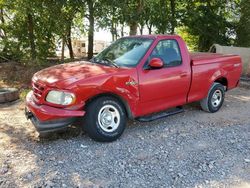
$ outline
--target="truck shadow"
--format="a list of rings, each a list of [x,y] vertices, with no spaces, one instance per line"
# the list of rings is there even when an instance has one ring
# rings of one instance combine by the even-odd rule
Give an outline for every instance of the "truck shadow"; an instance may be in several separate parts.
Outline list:
[[[59,139],[63,139],[67,140],[68,139],[72,139],[76,137],[84,137],[86,135],[85,133],[79,125],[73,125],[69,127],[61,130],[59,131],[49,133],[41,134],[40,136],[38,132],[37,134],[37,138],[39,141],[40,142],[48,142],[55,141]]]

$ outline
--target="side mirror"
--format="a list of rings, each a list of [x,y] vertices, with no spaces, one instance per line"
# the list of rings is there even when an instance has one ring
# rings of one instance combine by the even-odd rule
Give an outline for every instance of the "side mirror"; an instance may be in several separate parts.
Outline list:
[[[164,65],[163,61],[159,58],[155,58],[151,59],[151,60],[149,64],[149,68],[150,67],[154,69],[159,69],[163,67]]]

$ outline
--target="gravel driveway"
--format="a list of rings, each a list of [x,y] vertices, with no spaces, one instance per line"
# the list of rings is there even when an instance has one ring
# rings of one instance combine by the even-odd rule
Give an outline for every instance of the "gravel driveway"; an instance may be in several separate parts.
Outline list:
[[[201,111],[197,103],[186,105],[184,113],[148,123],[130,122],[122,137],[113,143],[98,143],[92,140],[77,128],[69,128],[67,132],[54,134],[48,139],[40,139],[30,122],[26,120],[23,114],[24,105],[20,102],[7,106],[0,106],[0,187],[97,187],[225,187],[250,187],[250,90],[241,88],[227,92],[225,104],[218,113],[211,114]]]

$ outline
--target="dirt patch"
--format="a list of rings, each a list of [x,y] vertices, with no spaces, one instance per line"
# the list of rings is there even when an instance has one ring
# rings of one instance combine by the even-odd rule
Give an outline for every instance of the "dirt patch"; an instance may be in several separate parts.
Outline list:
[[[63,62],[57,61],[53,61],[51,60],[46,63],[41,64],[41,65],[36,64],[32,65],[30,64],[25,65],[21,63],[15,62],[10,62],[0,63],[0,88],[3,87],[15,87],[19,89],[25,89],[30,88],[31,79],[36,72],[45,68],[56,65],[61,63]],[[68,59],[65,60],[65,63],[69,62],[76,61],[86,60],[86,58],[81,58],[83,59],[76,59],[72,60]]]
[[[26,66],[16,62],[9,62],[5,63],[0,63],[0,88],[3,87],[15,87],[21,89],[25,88],[29,88],[30,86],[31,79],[35,72],[36,72],[42,69],[47,66],[42,67],[40,66]]]
[[[4,63],[0,63],[0,88],[8,88],[13,87],[18,89],[21,101],[22,100],[23,100],[28,92],[30,91],[31,87],[31,80],[34,74],[38,71],[47,67],[55,65],[56,64],[49,64],[41,66],[38,66],[24,65],[20,63],[14,62],[8,62]]]

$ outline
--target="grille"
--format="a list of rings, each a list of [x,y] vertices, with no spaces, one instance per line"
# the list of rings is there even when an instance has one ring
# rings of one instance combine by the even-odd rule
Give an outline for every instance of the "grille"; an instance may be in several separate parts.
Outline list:
[[[44,91],[45,88],[39,84],[37,83],[33,83],[32,86],[33,93],[36,98],[36,99],[40,100]]]

